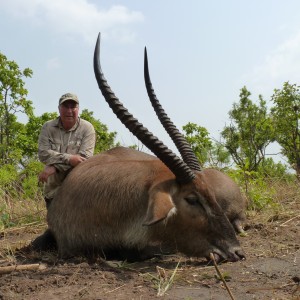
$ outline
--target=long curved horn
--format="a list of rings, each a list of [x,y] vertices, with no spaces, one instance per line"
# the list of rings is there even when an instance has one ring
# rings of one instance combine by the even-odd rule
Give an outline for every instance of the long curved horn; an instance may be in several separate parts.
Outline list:
[[[99,87],[105,99],[115,114],[128,129],[147,147],[168,167],[175,176],[177,181],[181,183],[186,183],[192,181],[195,177],[194,172],[177,156],[146,128],[133,117],[114,94],[107,82],[101,69],[100,60],[100,33],[99,33],[95,48],[94,57],[94,70],[96,79]]]
[[[145,83],[148,95],[152,105],[161,123],[173,141],[182,157],[183,161],[193,170],[197,171],[201,171],[201,168],[199,162],[190,145],[185,138],[181,133],[176,127],[165,112],[155,94],[150,78],[148,64],[147,51],[145,46],[144,59],[144,73]]]

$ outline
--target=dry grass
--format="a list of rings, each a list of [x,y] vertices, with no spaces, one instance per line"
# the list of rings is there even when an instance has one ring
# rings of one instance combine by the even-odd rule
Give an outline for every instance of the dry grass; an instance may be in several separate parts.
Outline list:
[[[272,201],[263,209],[249,209],[247,212],[248,217],[255,221],[255,219],[259,219],[259,223],[263,223],[264,224],[277,221],[282,221],[282,223],[286,222],[287,225],[290,220],[295,220],[299,217],[300,201],[300,182],[297,181],[293,182],[284,182],[277,180],[270,180],[268,183],[268,188],[273,191],[272,194],[273,194]],[[295,209],[295,207],[299,209]]]
[[[33,223],[40,223],[44,222],[45,218],[46,210],[44,201],[42,196],[39,192],[34,196],[30,198],[24,198],[21,188],[20,187],[13,191],[5,191],[0,189],[0,231],[15,227],[21,227]]]

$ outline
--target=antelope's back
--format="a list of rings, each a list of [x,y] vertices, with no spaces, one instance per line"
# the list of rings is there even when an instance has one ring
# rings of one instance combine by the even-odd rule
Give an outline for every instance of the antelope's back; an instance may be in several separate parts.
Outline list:
[[[155,179],[159,177],[174,177],[170,171],[155,157],[151,155],[132,149],[121,147],[117,147],[92,157],[80,164],[72,170],[63,183],[51,205],[54,207],[51,211],[55,209],[65,209],[69,211],[73,210],[75,206],[79,208],[86,209],[91,206],[96,207],[99,205],[102,209],[106,206],[123,205],[135,205],[138,197],[140,199]],[[130,199],[136,198],[134,201]]]

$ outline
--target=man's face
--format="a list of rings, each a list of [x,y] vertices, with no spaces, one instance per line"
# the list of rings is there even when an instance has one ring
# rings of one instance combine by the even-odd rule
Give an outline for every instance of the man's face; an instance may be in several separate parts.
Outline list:
[[[78,105],[75,101],[71,100],[68,100],[59,105],[59,112],[60,116],[63,126],[65,129],[69,129],[74,126],[78,119],[79,110],[79,106]]]

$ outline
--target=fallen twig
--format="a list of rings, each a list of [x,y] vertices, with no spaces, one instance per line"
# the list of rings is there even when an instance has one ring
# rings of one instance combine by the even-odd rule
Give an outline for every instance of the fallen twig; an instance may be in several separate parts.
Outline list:
[[[300,217],[300,215],[298,215],[286,221],[279,226],[283,227],[284,226],[291,221],[295,219]]]
[[[112,290],[108,290],[110,291],[105,292],[105,294],[111,293],[125,286],[127,284],[124,284]]]
[[[268,287],[256,288],[248,289],[247,292],[251,292],[251,293],[259,291],[275,290],[282,289],[283,289],[290,286],[298,286],[298,284],[296,283],[288,283],[290,284],[286,284],[279,286]]]
[[[33,270],[42,270],[46,268],[46,266],[42,264],[29,264],[25,265],[20,265],[8,266],[0,267],[0,274],[7,274],[16,271]]]
[[[210,259],[212,260],[216,270],[226,289],[229,295],[232,300],[236,300],[235,299],[229,288],[227,284],[218,267],[213,254],[214,253],[210,253]]]
[[[10,233],[16,231],[17,231],[30,227],[44,227],[47,225],[43,223],[42,223],[39,221],[35,221],[35,222],[24,224],[21,226],[17,227],[13,227],[4,229],[1,233],[5,234]]]

